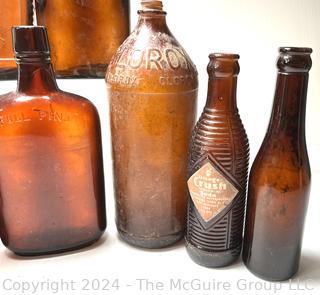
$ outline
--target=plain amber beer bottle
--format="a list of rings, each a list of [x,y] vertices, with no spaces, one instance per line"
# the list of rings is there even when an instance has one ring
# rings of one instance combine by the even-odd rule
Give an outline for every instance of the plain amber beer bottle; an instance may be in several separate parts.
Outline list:
[[[246,193],[249,153],[249,146],[247,136],[238,112],[236,100],[237,77],[240,70],[238,60],[240,55],[234,54],[228,54],[219,53],[210,55],[210,61],[207,69],[209,74],[208,93],[206,104],[202,114],[194,129],[190,148],[189,175],[188,185],[189,191],[189,200],[186,239],[187,250],[191,258],[198,264],[209,267],[222,267],[230,264],[238,258],[241,251]]]
[[[120,48],[109,66],[106,78],[109,93],[115,194],[116,204],[116,221],[118,230],[122,239],[133,245],[149,248],[161,248],[174,243],[184,236],[187,199],[187,163],[188,145],[195,119],[198,82],[196,69],[187,54],[170,32],[166,24],[166,14],[162,9],[162,1],[142,1],[142,8],[139,12],[139,20],[136,28]]]
[[[18,86],[16,91],[0,96],[0,214],[1,238],[5,246],[15,253],[22,255],[34,255],[60,252],[82,247],[91,244],[100,238],[106,227],[103,166],[99,116],[95,107],[85,98],[58,90],[50,59],[49,45],[45,28],[28,26],[13,28],[13,41],[18,70]]]
[[[311,175],[305,137],[305,120],[308,74],[312,64],[310,55],[313,49],[306,48],[282,47],[280,53],[277,64],[278,74],[272,114],[267,132],[261,147],[256,157],[251,170],[249,180],[247,213],[245,235],[243,251],[243,260],[249,270],[263,279],[274,281],[287,280],[298,271],[301,249],[303,231],[309,196]]]

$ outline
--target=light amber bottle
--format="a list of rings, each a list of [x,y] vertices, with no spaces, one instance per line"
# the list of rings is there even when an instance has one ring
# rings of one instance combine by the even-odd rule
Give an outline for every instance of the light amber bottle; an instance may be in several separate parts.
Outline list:
[[[267,133],[251,169],[249,183],[246,225],[243,252],[243,260],[249,270],[263,279],[274,281],[286,280],[293,276],[298,270],[301,250],[303,231],[309,196],[311,175],[305,139],[305,117],[308,80],[308,73],[312,64],[310,56],[312,50],[308,48],[280,47],[280,55],[278,59],[278,74],[273,109]]]
[[[187,197],[187,161],[188,145],[195,120],[197,91],[198,85],[196,69],[187,54],[170,32],[166,24],[166,14],[162,9],[162,1],[142,1],[142,8],[139,12],[139,20],[136,28],[120,48],[109,66],[106,78],[109,93],[115,193],[116,203],[116,221],[118,230],[122,239],[133,245],[149,248],[161,248],[174,243],[183,237],[185,228]]]
[[[118,48],[129,34],[129,0],[36,0],[36,9],[38,24],[46,26],[48,32],[51,48],[53,65],[58,78],[104,78],[108,64]]]
[[[193,132],[190,153],[188,189],[189,187],[189,200],[186,239],[187,250],[190,256],[196,263],[208,267],[220,267],[229,265],[237,259],[241,251],[245,204],[249,154],[249,146],[247,136],[238,113],[236,98],[237,76],[239,72],[238,55],[217,53],[210,55],[210,61],[208,67],[209,80],[207,101],[202,114]]]
[[[11,27],[14,26],[25,25],[32,24],[32,1],[26,0],[0,0],[0,8],[1,6],[0,15],[0,80],[12,79],[16,79],[17,75],[17,69],[13,54],[12,42],[11,33]]]
[[[18,255],[34,255],[54,253],[82,247],[91,244],[100,238],[106,227],[103,168],[99,117],[96,108],[85,98],[58,90],[51,64],[46,31],[44,27],[15,27],[13,31],[13,41],[19,76],[17,91],[0,96],[0,194],[1,198],[0,211],[1,238],[5,246]]]

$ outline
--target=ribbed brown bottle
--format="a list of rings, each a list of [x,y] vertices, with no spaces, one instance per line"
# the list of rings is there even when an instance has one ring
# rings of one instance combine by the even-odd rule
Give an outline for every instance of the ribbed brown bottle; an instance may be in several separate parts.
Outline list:
[[[121,237],[130,244],[148,248],[161,248],[174,243],[183,237],[185,228],[187,197],[187,162],[188,146],[195,121],[197,89],[198,85],[196,69],[187,54],[173,36],[166,25],[166,14],[162,9],[162,1],[142,1],[142,9],[139,13],[138,25],[129,37],[122,45],[109,66],[106,78],[109,94],[113,159],[115,196],[116,200],[116,217],[117,227]]]
[[[17,91],[0,96],[0,214],[1,238],[5,246],[15,253],[22,255],[38,255],[65,251],[89,245],[100,238],[106,227],[103,168],[99,117],[96,108],[85,98],[58,90],[51,63],[46,31],[44,27],[15,27],[13,31],[14,46],[19,75]]]
[[[28,0],[0,0],[0,63],[0,80],[12,79],[16,79],[17,75],[17,69],[13,54],[12,42],[11,33],[11,28],[14,26],[25,25],[32,24],[32,1]]]
[[[278,60],[278,74],[272,114],[266,135],[251,169],[248,190],[248,199],[246,225],[243,252],[243,260],[249,270],[263,279],[274,281],[287,280],[297,272],[299,265],[304,224],[309,196],[311,175],[305,139],[305,120],[306,102],[309,70],[312,64],[310,56],[312,50],[308,48],[297,48],[285,47],[280,49],[280,54]]]
[[[198,264],[209,267],[222,267],[230,264],[238,258],[241,250],[246,192],[249,154],[249,147],[248,140],[237,109],[236,96],[237,76],[239,72],[238,54],[221,54],[211,54],[208,68],[209,80],[207,101],[202,114],[193,132],[192,140],[190,148],[189,174],[188,186],[189,190],[189,200],[186,239],[187,250],[191,258]]]
[[[48,33],[51,46],[53,65],[58,78],[104,78],[108,64],[120,45],[126,38],[129,34],[129,0],[36,0],[36,9],[38,24],[46,26]]]

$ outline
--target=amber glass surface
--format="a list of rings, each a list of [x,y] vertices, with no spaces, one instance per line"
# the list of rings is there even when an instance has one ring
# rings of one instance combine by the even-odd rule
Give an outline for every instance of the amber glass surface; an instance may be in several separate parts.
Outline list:
[[[305,216],[309,197],[311,175],[305,139],[305,116],[308,79],[308,72],[311,67],[311,60],[310,55],[312,50],[308,48],[281,48],[278,63],[278,75],[273,108],[268,130],[262,145],[254,162],[250,173],[247,214],[245,237],[243,253],[243,259],[248,269],[261,278],[268,280],[286,280],[293,276],[298,270],[301,248]]]
[[[0,0],[0,63],[0,80],[11,79],[15,79],[17,76],[17,69],[16,64],[14,60],[12,44],[11,31],[11,26],[25,25],[32,24],[32,1],[24,0]]]
[[[236,189],[233,200],[227,205],[225,194],[220,213],[208,220],[203,220],[189,192],[189,200],[186,239],[187,250],[190,256],[196,263],[209,267],[222,267],[234,262],[239,256],[241,250],[244,215],[249,154],[249,146],[247,136],[238,113],[236,98],[237,76],[239,72],[238,54],[211,54],[208,68],[209,80],[207,101],[202,114],[193,132],[190,149],[189,170],[189,178],[208,162],[220,173],[219,179],[223,179],[223,185],[228,181]],[[202,208],[209,206],[211,201],[206,196]],[[216,191],[212,191],[213,199],[217,198]],[[207,186],[217,179],[209,179]],[[202,190],[198,198],[204,193]]]
[[[121,237],[129,243],[138,246],[150,248],[160,248],[172,244],[183,237],[185,225],[187,197],[186,199],[187,161],[188,145],[195,119],[197,90],[198,85],[196,69],[187,54],[172,35],[167,27],[161,1],[144,1],[143,10],[139,11],[139,20],[137,26],[133,32],[120,48],[109,66],[106,78],[109,95],[113,156],[114,182],[116,205],[116,219],[117,227]]]
[[[129,34],[129,0],[36,0],[36,8],[38,24],[46,26],[48,33],[51,47],[53,64],[57,77],[65,78],[80,77],[104,78],[108,64],[118,48]]]
[[[5,246],[19,255],[33,255],[53,253],[77,248],[90,244],[99,239],[106,227],[103,168],[99,116],[94,106],[85,98],[58,90],[48,53],[34,51],[45,43],[41,42],[43,28],[16,29],[16,46],[23,47],[26,40],[29,45],[34,44],[33,53],[16,51],[19,75],[17,91],[0,96],[0,152],[1,238]]]

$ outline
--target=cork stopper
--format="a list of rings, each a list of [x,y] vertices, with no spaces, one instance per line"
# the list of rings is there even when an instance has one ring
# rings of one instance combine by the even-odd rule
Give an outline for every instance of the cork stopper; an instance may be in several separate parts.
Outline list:
[[[154,0],[141,0],[141,1],[142,10],[158,10],[162,11],[163,10],[163,6],[162,1]]]

